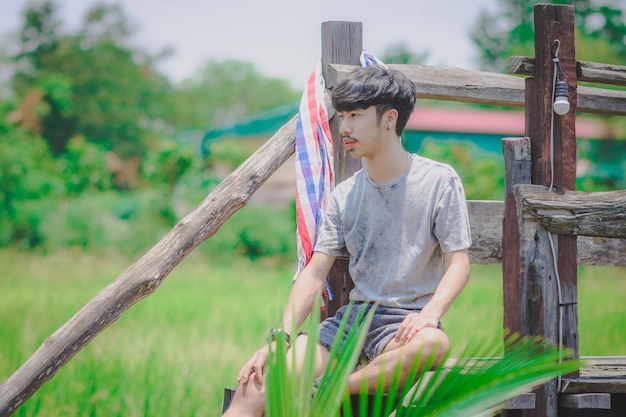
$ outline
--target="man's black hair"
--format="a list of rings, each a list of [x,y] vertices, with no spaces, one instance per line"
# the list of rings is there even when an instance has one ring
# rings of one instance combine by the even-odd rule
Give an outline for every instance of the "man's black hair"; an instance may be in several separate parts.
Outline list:
[[[399,112],[396,127],[396,133],[400,136],[415,106],[416,90],[414,85],[402,72],[379,65],[374,65],[356,69],[342,78],[332,91],[332,105],[338,111],[350,111],[358,109],[366,109],[372,105],[376,106],[376,111],[379,122],[386,111],[390,109],[395,109]]]

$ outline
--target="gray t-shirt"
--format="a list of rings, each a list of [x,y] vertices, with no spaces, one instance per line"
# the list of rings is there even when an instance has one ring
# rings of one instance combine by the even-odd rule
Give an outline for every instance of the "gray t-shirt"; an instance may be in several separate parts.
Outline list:
[[[374,183],[369,177],[365,168],[357,172],[334,189],[325,210],[314,250],[334,256],[341,257],[349,256],[349,271],[355,285],[349,299],[356,301],[377,301],[386,306],[415,309],[424,307],[431,298],[445,271],[443,253],[469,248],[471,239],[465,194],[460,178],[451,166],[412,154],[412,161],[404,175],[391,183],[382,185]]]

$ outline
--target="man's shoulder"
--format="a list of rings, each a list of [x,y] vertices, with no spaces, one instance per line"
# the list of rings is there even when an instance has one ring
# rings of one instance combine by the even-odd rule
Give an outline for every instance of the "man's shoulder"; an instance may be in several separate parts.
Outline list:
[[[439,161],[415,154],[414,157],[414,163],[416,163],[417,170],[420,171],[420,175],[427,175],[449,177],[458,177],[458,174],[452,165]]]
[[[338,194],[344,194],[353,189],[355,184],[362,179],[363,171],[365,170],[361,169],[354,173],[349,177],[337,184],[333,190],[333,193]]]

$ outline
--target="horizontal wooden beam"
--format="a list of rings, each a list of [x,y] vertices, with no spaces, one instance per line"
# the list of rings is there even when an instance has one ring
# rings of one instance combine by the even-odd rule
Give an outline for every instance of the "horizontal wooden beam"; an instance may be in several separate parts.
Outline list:
[[[409,77],[417,87],[417,98],[462,102],[478,103],[507,106],[524,107],[524,85],[523,78],[502,74],[469,70],[451,67],[434,67],[418,65],[388,65],[389,68],[394,68],[401,71]],[[336,81],[357,67],[345,65],[329,65],[327,72],[329,76],[327,83],[327,88],[332,89]]]
[[[611,395],[607,393],[584,393],[580,394],[563,394],[559,395],[559,407],[574,409],[611,409]]]
[[[501,201],[485,201],[471,200],[467,202],[470,223],[470,227],[472,238],[472,245],[469,250],[470,260],[472,264],[496,264],[502,262],[502,223],[504,216],[504,203]]]
[[[502,224],[504,216],[504,201],[491,201],[471,200],[467,202],[473,243],[469,251],[471,264],[497,264],[502,262]],[[577,259],[578,265],[601,266],[626,266],[626,239],[599,237],[579,236],[577,240]]]
[[[525,91],[524,78],[519,76],[448,67],[434,67],[418,65],[388,65],[388,67],[400,70],[410,78],[417,87],[417,98],[513,107],[523,107],[525,103]],[[579,86],[577,93],[577,112],[601,114],[626,115],[626,91],[604,89],[600,88]],[[338,65],[330,64],[327,69],[327,88],[332,89],[336,81],[357,67],[348,65]]]
[[[527,409],[533,410],[536,406],[536,397],[534,393],[524,393],[519,395],[508,401],[505,407],[506,410],[518,410]]]
[[[606,192],[593,192],[587,193],[583,192],[569,191],[562,194],[546,191],[536,191],[536,186],[521,185],[522,190],[523,210],[539,220],[543,227],[552,233],[566,235],[579,235],[596,237],[618,238],[622,239],[626,238],[626,190]]]
[[[597,63],[582,61],[576,61],[577,80],[579,81],[622,86],[626,86],[626,66]],[[518,75],[533,76],[535,69],[535,58],[531,57],[513,56],[508,59],[508,73]]]

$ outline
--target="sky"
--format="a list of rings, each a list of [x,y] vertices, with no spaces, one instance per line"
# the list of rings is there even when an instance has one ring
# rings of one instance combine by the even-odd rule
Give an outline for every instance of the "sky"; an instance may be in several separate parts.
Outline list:
[[[361,22],[363,26],[363,48],[380,57],[390,45],[404,43],[415,53],[429,52],[428,65],[477,69],[476,58],[478,51],[469,38],[469,33],[481,10],[495,11],[496,0],[359,0],[346,0],[306,2],[295,0],[104,0],[108,3],[119,3],[136,30],[132,43],[155,53],[167,47],[174,49],[174,55],[161,63],[159,69],[175,82],[194,75],[208,59],[234,59],[253,63],[263,75],[288,79],[296,89],[302,87],[321,56],[321,24],[326,21],[340,21]],[[5,45],[7,33],[18,31],[28,0],[1,0],[0,5],[0,35]],[[65,29],[71,31],[79,26],[88,8],[96,2],[90,0],[56,0]]]

